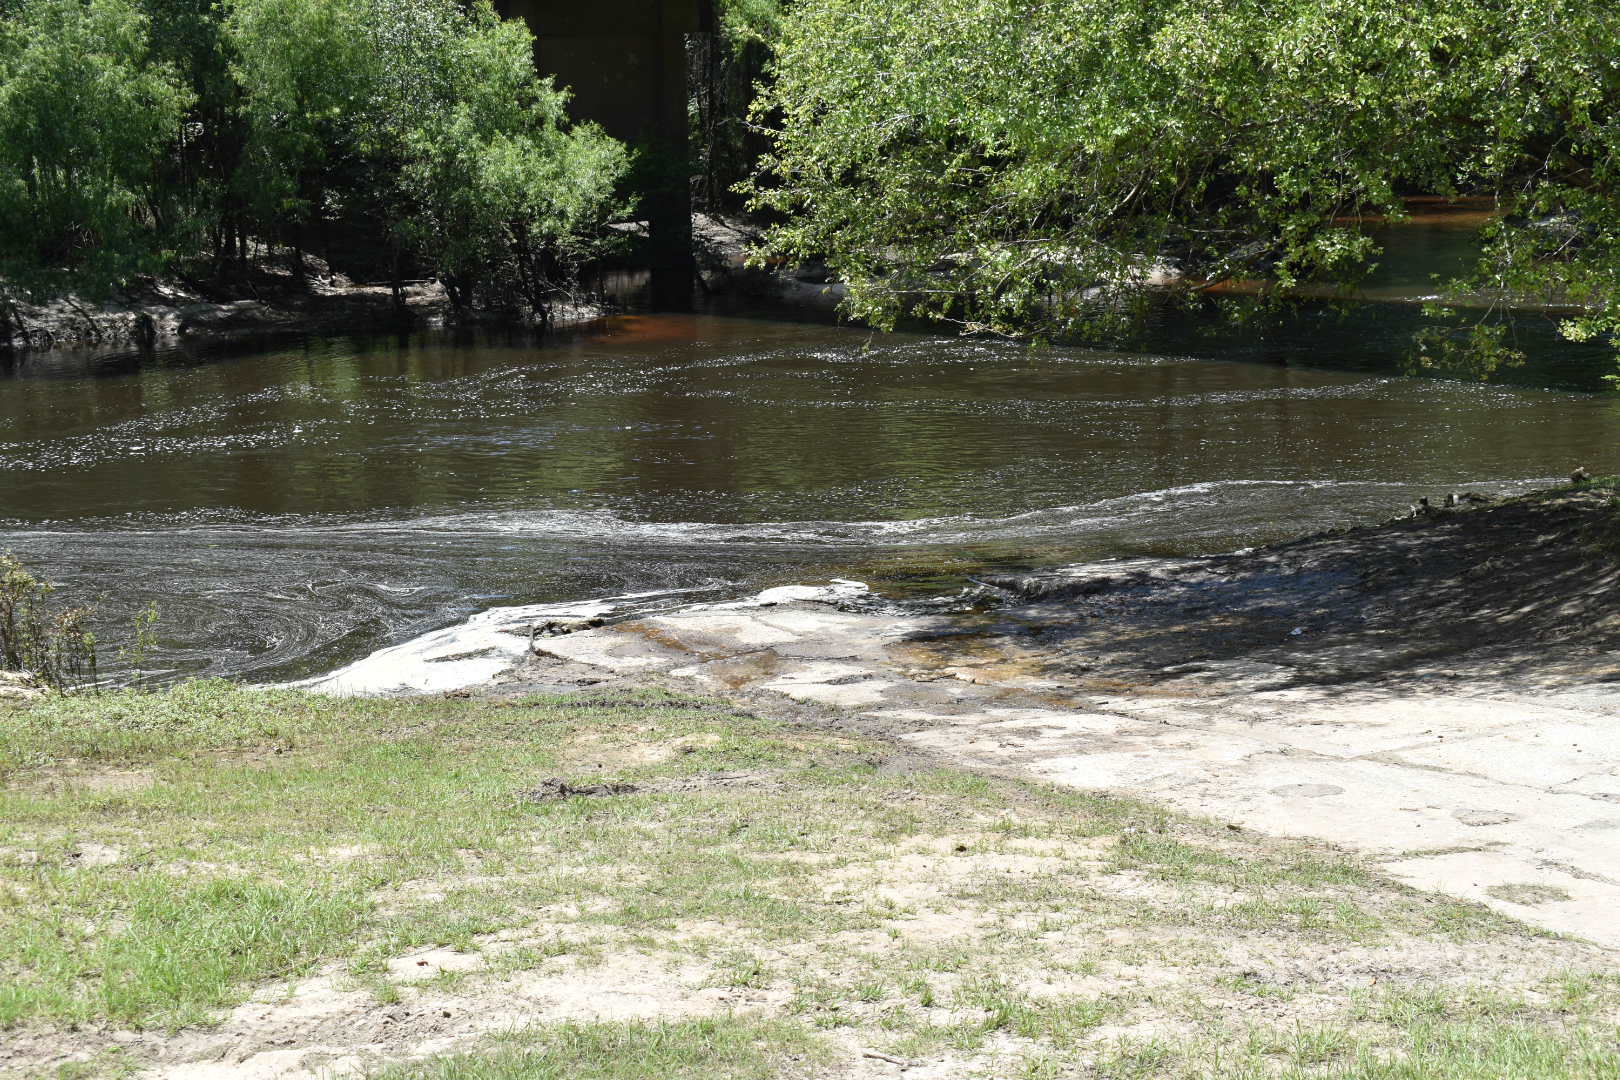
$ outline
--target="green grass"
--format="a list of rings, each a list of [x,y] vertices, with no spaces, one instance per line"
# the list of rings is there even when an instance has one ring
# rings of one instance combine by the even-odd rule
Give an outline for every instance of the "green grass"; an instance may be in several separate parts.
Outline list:
[[[633,711],[541,705],[519,709],[451,702],[341,702],[211,685],[162,694],[60,700],[5,715],[5,758],[39,763],[34,770],[8,769],[14,781],[45,770],[49,786],[14,783],[0,793],[0,848],[34,856],[4,866],[0,896],[0,966],[17,976],[0,983],[0,1026],[37,1018],[78,1023],[107,1019],[136,1026],[185,1024],[238,999],[244,982],[298,975],[320,958],[348,952],[363,969],[364,958],[426,944],[468,945],[525,909],[583,891],[622,894],[609,875],[590,883],[590,866],[626,846],[643,847],[658,875],[615,908],[617,922],[655,925],[723,908],[748,909],[754,921],[793,933],[828,919],[748,886],[776,874],[775,865],[715,843],[736,829],[729,805],[707,805],[703,796],[532,804],[519,793],[572,762],[558,752],[576,735],[655,726],[663,739],[708,730],[712,712],[644,698]],[[560,850],[585,853],[578,882],[561,873],[528,874],[498,896],[473,886],[427,902],[404,900],[378,918],[379,894],[431,875],[511,873],[533,861],[536,832]],[[762,722],[731,716],[726,738],[683,755],[662,774],[779,763],[781,749],[748,734]],[[135,790],[97,791],[86,762],[151,767],[151,784]],[[119,850],[112,866],[81,866],[74,856],[86,842]]]
[[[513,1033],[495,1039],[492,1046],[475,1053],[445,1055],[420,1064],[387,1067],[374,1074],[375,1080],[693,1080],[763,1080],[780,1075],[786,1057],[802,1062],[825,1056],[820,1043],[792,1024],[725,1017],[674,1023],[646,1024],[605,1023],[564,1025]]]
[[[577,699],[348,701],[204,683],[159,693],[56,699],[0,710],[0,1028],[51,1043],[51,1031],[154,1031],[116,1054],[104,1040],[62,1076],[112,1075],[159,1055],[246,998],[324,974],[378,1008],[500,1010],[520,980],[609,978],[673,987],[670,1008],[705,1008],[624,1021],[534,1023],[439,1058],[379,1066],[378,1077],[781,1077],[833,1073],[859,1049],[949,1065],[952,1076],[1619,1076],[1620,980],[1592,956],[1472,906],[1413,894],[1340,855],[1237,833],[1125,799],[905,763],[879,742],[774,721],[719,703],[650,692]],[[629,780],[642,790],[610,797],[536,801],[524,795],[548,777]],[[413,980],[400,958],[429,947],[468,953],[473,967]],[[1388,972],[1374,990],[1341,970],[1353,962]]]

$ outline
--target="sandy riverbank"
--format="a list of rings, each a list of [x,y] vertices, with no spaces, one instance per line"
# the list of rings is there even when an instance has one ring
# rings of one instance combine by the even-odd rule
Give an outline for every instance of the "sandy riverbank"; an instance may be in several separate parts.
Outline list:
[[[1266,837],[1129,799],[953,765],[955,755],[862,735],[777,695],[768,710],[645,690],[365,699],[247,690],[216,681],[149,694],[84,695],[0,710],[0,1076],[201,1080],[527,1080],[564,1075],[619,1080],[955,1080],[966,1077],[1380,1077],[1431,1080],[1579,1080],[1615,1072],[1620,985],[1611,953],[1398,884],[1344,852]]]
[[[1378,1076],[1452,1080],[1581,1078],[1614,1072],[1620,757],[1611,584],[1612,491],[1551,493],[1213,558],[1105,563],[997,580],[933,603],[894,604],[851,582],[776,589],[733,603],[683,604],[678,597],[499,611],[376,656],[323,682],[336,696],[201,683],[166,690],[0,703],[0,912],[0,1075],[153,1076],[182,1080],[594,1075],[617,1080],[1039,1076]]]
[[[1619,531],[1612,488],[1597,487],[1463,507],[1246,552],[1200,559],[1115,561],[987,582],[973,593],[928,604],[890,604],[854,583],[771,591],[738,603],[697,605],[615,622],[615,606],[494,610],[467,625],[375,656],[316,684],[342,693],[399,690],[501,693],[651,683],[826,706],[858,731],[883,733],[973,767],[993,766],[1079,788],[1122,791],[1274,834],[1316,838],[1369,854],[1400,879],[1480,902],[1547,927],[1620,947],[1611,914],[1620,903],[1620,620],[1613,599]]]

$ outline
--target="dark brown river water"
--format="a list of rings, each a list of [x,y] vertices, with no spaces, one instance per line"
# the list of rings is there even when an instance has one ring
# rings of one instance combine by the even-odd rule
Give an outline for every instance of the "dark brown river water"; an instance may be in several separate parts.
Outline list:
[[[1055,349],[709,316],[628,316],[545,340],[424,334],[405,339],[355,338],[136,354],[46,353],[0,362],[0,549],[11,549],[59,581],[72,599],[99,599],[113,645],[134,612],[156,601],[165,671],[284,678],[315,673],[489,606],[672,589],[687,598],[730,596],[770,584],[848,575],[899,589],[948,589],[976,567],[1045,564],[1115,555],[1218,551],[1396,514],[1419,494],[1530,489],[1582,465],[1620,472],[1620,398],[1587,392],[1404,378],[1388,374],[1390,345],[1363,327],[1277,345],[1288,365],[1221,359],[1213,344],[1166,356]],[[1387,372],[1305,366],[1326,357]]]

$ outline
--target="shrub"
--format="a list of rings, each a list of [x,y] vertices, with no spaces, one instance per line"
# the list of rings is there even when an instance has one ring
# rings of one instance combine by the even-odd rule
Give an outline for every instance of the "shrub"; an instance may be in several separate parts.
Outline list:
[[[23,673],[41,685],[64,692],[93,683],[97,676],[96,638],[88,625],[95,612],[91,606],[58,607],[51,602],[54,585],[35,576],[13,554],[0,555],[0,664],[7,670]]]
[[[163,161],[174,152],[182,132],[182,118],[192,99],[170,67],[151,58],[147,19],[127,0],[27,0],[0,20],[0,275],[28,291],[52,291],[70,280],[79,287],[104,288],[132,273],[158,268],[181,225],[165,203],[169,196],[161,182]]]

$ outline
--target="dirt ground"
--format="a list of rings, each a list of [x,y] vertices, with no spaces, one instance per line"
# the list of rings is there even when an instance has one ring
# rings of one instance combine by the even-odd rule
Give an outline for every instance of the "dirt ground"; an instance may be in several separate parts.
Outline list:
[[[840,1080],[1076,1077],[1341,1076],[1362,1061],[1416,1059],[1434,1077],[1582,1077],[1620,1061],[1600,1038],[1620,1013],[1620,972],[1605,949],[1543,935],[1474,907],[1403,889],[1327,847],[1288,844],[1134,803],[951,770],[940,753],[829,730],[823,709],[777,701],[775,725],[728,705],[601,690],[533,710],[521,695],[455,704],[474,727],[442,715],[412,757],[474,735],[494,762],[529,754],[580,782],[523,781],[502,812],[499,849],[454,839],[456,858],[425,872],[386,839],[386,819],[405,811],[377,806],[378,830],[348,827],[339,844],[306,850],[297,860],[380,882],[360,933],[280,977],[258,980],[204,1023],[23,1023],[0,1039],[0,1075],[238,1080],[334,1080],[338,1077],[548,1077]],[[285,793],[270,817],[305,804],[298,776],[327,767],[336,773],[343,755],[302,738],[297,748],[232,772],[170,772],[154,785],[132,787],[128,766],[52,770],[38,790],[103,807],[103,821],[83,821],[65,855],[43,848],[37,866],[65,857],[73,874],[119,879],[164,851],[166,800],[183,809],[185,785],[236,783],[250,771],[285,772]],[[222,815],[209,825],[208,851],[234,850],[235,868],[191,866],[186,874],[288,875],[285,855],[254,861]],[[433,710],[417,702],[378,731],[387,741],[421,725]],[[1460,1067],[1450,1045],[1469,1046]]]

